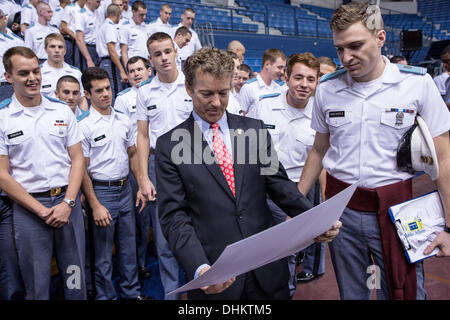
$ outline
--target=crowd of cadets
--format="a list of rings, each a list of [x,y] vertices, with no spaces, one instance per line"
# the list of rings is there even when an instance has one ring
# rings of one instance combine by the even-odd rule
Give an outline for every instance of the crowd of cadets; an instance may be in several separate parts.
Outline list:
[[[157,138],[186,119],[192,112],[192,100],[185,89],[185,78],[182,70],[184,61],[201,47],[197,33],[192,28],[195,16],[194,10],[186,9],[181,16],[181,23],[175,27],[168,24],[173,9],[168,4],[161,7],[159,19],[149,25],[145,23],[147,9],[144,2],[137,0],[130,5],[127,0],[79,0],[73,3],[65,1],[47,3],[31,0],[22,6],[20,26],[15,33],[7,27],[8,15],[13,15],[18,7],[13,1],[0,2],[0,55],[9,65],[0,64],[0,108],[18,108],[22,102],[16,85],[14,71],[20,63],[28,66],[40,94],[34,92],[34,99],[41,99],[46,111],[60,109],[57,119],[48,114],[42,119],[32,112],[18,115],[28,127],[18,125],[7,138],[14,141],[9,145],[10,168],[21,167],[20,161],[27,162],[32,154],[13,145],[28,140],[35,153],[48,150],[48,164],[58,152],[64,154],[56,168],[69,171],[68,163],[73,162],[69,181],[59,181],[59,185],[68,187],[52,189],[47,195],[31,175],[39,175],[40,165],[30,165],[31,178],[24,171],[15,177],[25,190],[48,208],[65,201],[72,210],[70,218],[46,220],[51,214],[31,200],[2,196],[0,217],[3,221],[0,231],[0,299],[49,299],[50,261],[54,253],[64,282],[65,299],[86,299],[91,292],[96,299],[148,299],[141,291],[139,277],[151,277],[150,270],[145,266],[149,233],[152,228],[158,256],[159,268],[165,299],[178,299],[179,295],[169,295],[183,280],[179,279],[180,269],[161,230],[158,214],[154,151]],[[227,51],[235,63],[227,112],[263,120],[272,137],[281,162],[291,180],[298,182],[315,137],[311,124],[314,95],[321,76],[335,71],[336,65],[327,57],[316,58],[311,53],[295,54],[288,58],[279,49],[269,49],[263,54],[261,72],[254,77],[251,68],[243,63],[246,48],[238,41],[231,41]],[[291,275],[290,292],[293,296],[296,281],[310,281],[324,274],[324,243],[312,245],[303,252],[303,271],[296,276],[296,255],[289,259]],[[34,143],[38,121],[54,122],[48,141],[58,146],[40,146],[41,142]],[[317,205],[324,197],[325,171],[307,197]],[[117,294],[112,281],[112,256],[114,243],[118,260],[117,268],[120,276]],[[268,204],[277,223],[287,220],[287,215],[268,198]],[[80,141],[86,171],[74,173],[79,163],[78,151],[72,149]],[[73,193],[76,178],[81,186],[82,198]],[[61,104],[67,104],[72,111],[69,115]],[[15,228],[15,241],[9,236]],[[33,56],[38,58],[36,71]],[[79,274],[78,281],[70,277]],[[15,210],[12,220],[11,205]]]

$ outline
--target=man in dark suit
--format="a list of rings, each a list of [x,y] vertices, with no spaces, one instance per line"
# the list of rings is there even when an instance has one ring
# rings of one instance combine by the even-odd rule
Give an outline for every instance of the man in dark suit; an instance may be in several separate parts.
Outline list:
[[[183,68],[186,78],[186,88],[193,101],[194,110],[187,120],[158,138],[156,146],[156,165],[159,213],[163,232],[168,241],[170,248],[185,271],[189,281],[206,272],[217,259],[226,246],[273,226],[272,216],[266,202],[266,194],[291,217],[311,208],[311,204],[298,190],[294,182],[290,181],[271,146],[271,139],[262,121],[233,115],[226,112],[234,65],[232,60],[226,53],[215,48],[203,48],[188,58]],[[289,299],[288,287],[289,273],[286,259],[281,259],[220,284],[213,285],[188,292],[189,299]],[[329,231],[315,240],[328,242],[337,235],[341,222],[337,222]]]

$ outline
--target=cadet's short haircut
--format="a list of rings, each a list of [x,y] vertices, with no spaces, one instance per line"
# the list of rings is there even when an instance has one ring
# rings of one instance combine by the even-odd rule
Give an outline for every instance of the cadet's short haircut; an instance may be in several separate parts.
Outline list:
[[[12,73],[13,67],[11,60],[12,56],[17,55],[30,59],[35,59],[39,64],[39,61],[35,53],[30,49],[26,47],[21,46],[17,46],[11,48],[7,50],[3,56],[3,62],[6,73],[7,71],[10,75]]]
[[[161,32],[156,32],[149,37],[147,41],[147,48],[149,48],[149,45],[154,42],[161,42],[167,40],[171,40],[173,39],[167,33]],[[173,41],[172,40],[172,45],[173,45]]]
[[[61,77],[58,81],[56,86],[56,90],[59,91],[61,87],[64,82],[75,83],[79,85],[80,85],[79,81],[74,77],[69,75],[68,75]]]
[[[249,73],[249,77],[251,77],[252,73],[252,71],[251,67],[246,64],[242,64],[239,66],[239,70],[244,71]]]
[[[382,16],[379,8],[369,3],[362,3],[352,2],[345,5],[341,5],[334,13],[330,22],[330,27],[331,31],[341,31],[345,30],[353,24],[358,22],[362,22],[367,29],[372,32],[375,33],[380,30],[384,29],[384,25]]]
[[[184,14],[188,12],[195,14],[195,12],[193,8],[187,8],[183,11],[183,15]]]
[[[336,69],[337,66],[336,65],[332,59],[328,57],[324,56],[322,56],[317,58],[320,64],[325,64],[330,66]]]
[[[139,0],[137,0],[133,2],[132,7],[132,11],[138,11],[140,7],[142,9],[147,9],[147,8],[144,2]]]
[[[62,42],[64,46],[65,47],[66,47],[65,40],[63,36],[59,33],[51,33],[45,37],[45,47],[46,49],[50,41],[54,40],[58,40]]]
[[[174,38],[175,37],[177,37],[180,33],[182,36],[186,36],[187,34],[191,34],[192,36],[192,32],[186,27],[182,26],[180,27],[176,30]]]
[[[118,5],[114,4],[109,4],[111,5],[108,5],[106,13],[106,17],[116,17],[120,15],[121,11],[120,7]]]
[[[225,51],[220,50],[214,47],[210,48],[206,47],[197,51],[187,59],[183,67],[183,72],[185,76],[188,87],[192,89],[194,87],[197,70],[199,70],[203,73],[208,73],[217,78],[221,79],[225,77],[229,77],[231,78],[234,72],[234,62],[230,55]]]
[[[98,67],[88,67],[83,73],[81,78],[84,89],[90,93],[92,88],[91,82],[95,80],[99,80],[108,79],[109,81],[109,76],[107,72],[103,69]]]
[[[276,58],[281,58],[282,60],[286,60],[286,56],[285,55],[281,50],[274,48],[265,50],[262,61],[262,67],[268,61],[272,64],[278,59]]]
[[[295,64],[299,63],[303,64],[309,68],[313,69],[317,71],[317,78],[320,71],[320,64],[318,60],[313,54],[309,52],[304,52],[306,53],[299,54],[295,54],[290,56],[287,62],[286,70],[286,74],[288,78],[289,78],[292,72],[292,70]]]
[[[146,59],[142,57],[138,56],[134,56],[128,60],[127,65],[127,71],[130,64],[133,64],[139,61],[142,61],[146,69],[150,68],[150,62]]]
[[[160,9],[161,10],[165,9],[164,8],[168,9],[172,9],[172,7],[168,4],[163,4]]]

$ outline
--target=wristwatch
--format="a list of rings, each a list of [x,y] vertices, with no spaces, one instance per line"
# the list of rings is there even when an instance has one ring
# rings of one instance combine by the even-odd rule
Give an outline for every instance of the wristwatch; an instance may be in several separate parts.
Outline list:
[[[73,208],[75,205],[75,201],[67,198],[64,198],[63,201],[71,208]]]
[[[448,233],[450,233],[450,227],[449,227],[445,225],[444,226],[444,231]]]

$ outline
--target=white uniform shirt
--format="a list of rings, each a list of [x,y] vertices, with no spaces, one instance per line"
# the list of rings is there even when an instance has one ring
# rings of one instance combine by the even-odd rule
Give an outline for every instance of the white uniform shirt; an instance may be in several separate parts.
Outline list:
[[[443,72],[443,73],[433,78],[434,81],[439,91],[442,96],[446,94],[447,89],[445,84],[447,79],[450,77],[446,71]]]
[[[24,108],[13,94],[11,103],[0,110],[0,155],[7,155],[9,159],[10,172],[13,178],[24,187],[27,192],[31,193],[48,191],[52,188],[60,187],[68,185],[71,162],[67,149],[81,141],[82,137],[79,131],[75,115],[67,105],[59,102],[54,102],[43,96],[40,106],[31,108]]]
[[[310,127],[311,123],[313,105],[314,101],[313,97],[310,98],[305,108],[301,109],[294,108],[287,103],[286,96],[287,92],[280,94],[271,94],[260,100],[256,108],[255,108],[246,116],[262,120],[271,135],[274,147],[278,154],[279,160],[283,165],[290,179],[295,182],[299,181],[308,155],[311,150],[314,141],[315,131]]]
[[[109,43],[114,43],[116,51],[119,57],[121,57],[120,46],[120,25],[114,23],[111,19],[107,18],[101,26],[101,32],[98,32],[98,36],[96,44],[96,51],[100,58],[106,57],[110,56],[107,45]]]
[[[80,31],[84,33],[84,39],[85,43],[91,45],[96,44],[97,34],[105,18],[102,18],[102,13],[98,10],[92,11],[86,6],[79,10],[75,16],[75,30]]]
[[[39,24],[41,23],[37,23],[33,26],[27,28],[24,35],[25,45],[27,47],[34,51],[39,59],[47,59],[48,56],[45,50],[45,40],[46,36],[52,33],[59,33],[58,29],[52,26],[47,26]]]
[[[132,131],[132,126],[129,118],[125,115],[112,109],[109,119],[101,114],[92,107],[88,111],[79,117],[79,126],[83,136],[82,144],[83,154],[85,158],[89,158],[89,164],[87,168],[88,173],[92,179],[107,181],[112,180],[118,180],[128,176],[129,170],[129,160],[127,151],[129,147],[135,145],[135,135]]]
[[[127,11],[122,11],[121,16],[122,16],[121,23],[123,23],[132,19],[132,10],[131,6],[129,6]]]
[[[64,13],[64,9],[58,4],[58,5],[54,10],[53,8],[54,13],[49,23],[49,25],[53,26],[59,29],[61,25],[62,17]]]
[[[6,28],[7,33],[0,32],[0,62],[1,60],[2,61],[4,53],[10,48],[16,46],[24,46],[25,44],[23,40],[18,36],[11,31],[10,29]],[[5,70],[2,62],[0,64],[0,82],[5,82],[6,80],[4,74]]]
[[[32,5],[30,4],[26,4],[22,6],[21,13],[21,19],[20,24],[28,24],[28,26],[32,26],[38,23],[38,16],[36,8]]]
[[[183,63],[181,59],[180,52],[181,50],[175,41],[173,41],[174,47],[177,51],[176,62],[177,69],[181,72],[182,72],[182,69]]]
[[[163,23],[161,19],[158,17],[156,20],[148,25],[149,35],[151,35],[157,32],[163,32],[169,34],[167,35],[171,35],[172,31],[172,25],[171,25],[167,22],[168,23]]]
[[[144,23],[139,24],[141,25],[136,25],[133,19],[128,20],[130,21],[124,23],[124,24],[120,29],[120,43],[128,46],[127,54],[129,59],[135,56],[140,56],[148,59],[148,50],[146,44],[147,40],[149,37],[148,30],[148,26]]]
[[[330,147],[323,160],[323,167],[334,177],[348,183],[354,183],[360,180],[363,187],[373,188],[398,182],[412,177],[410,173],[398,171],[396,159],[398,143],[405,132],[413,125],[416,114],[420,114],[426,122],[433,138],[438,136],[450,129],[450,114],[429,74],[420,75],[409,72],[401,72],[399,68],[410,69],[415,67],[402,67],[391,64],[387,58],[383,57],[386,64],[385,70],[381,77],[373,82],[374,86],[366,88],[366,95],[354,88],[362,85],[355,83],[347,73],[337,72],[327,77],[333,79],[321,82],[316,91],[312,122],[312,128],[318,132],[330,134]],[[403,113],[402,121],[397,121],[398,113],[397,109]]]
[[[259,74],[258,73],[257,77],[246,81],[246,82],[241,88],[239,95],[239,101],[241,105],[243,111],[247,113],[258,104],[260,97],[267,94],[274,93],[281,93],[282,91],[281,87],[278,83],[273,80],[268,87]]]
[[[179,54],[182,60],[184,61],[195,52],[202,48],[198,35],[192,28],[189,28],[190,32],[191,30],[192,36],[190,42],[180,50]],[[174,38],[175,36],[176,30],[183,25],[181,23],[172,28],[171,37]]]
[[[76,78],[80,84],[80,91],[82,96],[84,96],[84,90],[81,81],[81,71],[76,67],[68,64],[64,62],[62,68],[54,68],[49,65],[47,60],[40,65],[42,78],[41,85],[41,93],[46,96],[55,97],[55,93],[57,83],[59,79],[63,76],[68,75],[72,76]]]
[[[69,4],[63,9],[63,13],[60,20],[66,22],[68,28],[74,33],[76,33],[76,27],[75,22],[76,14],[82,9],[77,2]]]
[[[228,112],[237,115],[242,115],[242,113],[239,101],[238,100],[236,97],[235,93],[234,91],[229,93],[229,99],[227,109]]]
[[[185,78],[183,73],[179,72],[178,76],[175,82],[168,85],[160,82],[158,77],[153,78],[152,82],[144,82],[139,86],[137,95],[136,114],[137,120],[148,121],[149,127],[150,147],[155,148],[157,138],[173,128],[188,118],[193,109],[192,100],[185,90]]]
[[[18,4],[11,0],[0,0],[0,8],[7,17],[9,17],[9,15],[14,14],[17,12],[21,11],[21,6],[18,5]]]
[[[118,93],[115,102],[114,109],[122,112],[129,117],[136,133],[137,133],[136,105],[137,94],[138,88],[134,86],[132,86]]]

